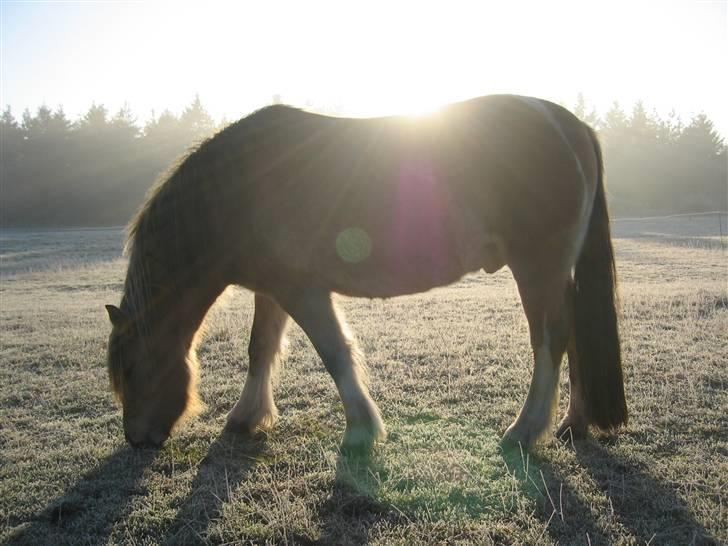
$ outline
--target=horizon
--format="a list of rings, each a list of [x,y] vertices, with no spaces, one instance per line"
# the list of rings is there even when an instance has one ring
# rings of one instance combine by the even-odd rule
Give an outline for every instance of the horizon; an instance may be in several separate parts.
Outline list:
[[[728,134],[728,106],[725,102],[728,78],[719,68],[725,62],[727,3],[684,1],[664,3],[559,3],[562,9],[521,2],[517,7],[461,3],[445,8],[422,4],[368,4],[366,8],[326,3],[216,7],[198,11],[192,3],[33,3],[5,2],[0,6],[2,50],[0,88],[2,108],[9,106],[17,119],[26,108],[33,113],[42,105],[63,108],[70,119],[81,117],[93,103],[105,105],[112,114],[126,104],[141,124],[166,109],[178,114],[197,94],[215,121],[231,121],[271,102],[274,95],[294,106],[356,116],[425,112],[439,105],[481,95],[504,92],[537,96],[574,107],[578,93],[602,116],[616,100],[627,114],[638,100],[664,118],[672,110],[686,123],[701,111],[707,115],[723,138]]]

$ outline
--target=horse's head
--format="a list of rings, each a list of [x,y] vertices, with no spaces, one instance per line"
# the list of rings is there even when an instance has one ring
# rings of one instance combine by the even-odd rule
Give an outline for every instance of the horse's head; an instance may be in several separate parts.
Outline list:
[[[126,439],[134,446],[150,445],[159,446],[166,440],[172,429],[184,415],[196,408],[195,381],[196,366],[188,360],[184,346],[171,335],[152,331],[143,331],[127,313],[112,305],[106,305],[112,325],[108,349],[108,368],[111,385],[123,408],[123,422]]]

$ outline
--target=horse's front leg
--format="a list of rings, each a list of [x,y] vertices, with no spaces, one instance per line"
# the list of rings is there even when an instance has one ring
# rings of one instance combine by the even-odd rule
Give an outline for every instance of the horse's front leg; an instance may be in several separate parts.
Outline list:
[[[282,348],[285,344],[285,332],[288,315],[275,301],[261,294],[255,294],[255,311],[249,346],[249,367],[246,381],[240,398],[228,416],[227,429],[247,433],[270,429],[274,424],[278,414],[273,398],[272,387],[272,380],[281,359]]]
[[[379,410],[371,398],[365,383],[366,375],[363,356],[358,347],[356,342],[337,312],[329,292],[305,289],[293,295],[282,298],[281,304],[306,333],[335,382],[344,407],[346,418],[346,429],[342,444],[342,451],[367,453],[375,442],[384,438],[385,432]]]

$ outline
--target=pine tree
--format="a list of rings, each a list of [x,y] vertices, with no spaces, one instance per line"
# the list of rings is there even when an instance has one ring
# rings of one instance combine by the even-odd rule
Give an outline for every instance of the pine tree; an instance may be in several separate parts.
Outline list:
[[[77,129],[90,134],[98,134],[108,129],[109,122],[108,117],[108,110],[101,104],[92,103],[90,108],[77,124]]]
[[[6,226],[7,220],[8,206],[14,204],[12,199],[18,193],[15,185],[21,183],[20,177],[24,163],[22,154],[25,138],[25,132],[12,114],[10,106],[7,106],[0,117],[0,226]]]
[[[597,128],[599,125],[599,117],[596,109],[592,107],[593,108],[587,112],[587,104],[582,92],[579,92],[577,96],[577,101],[574,107],[573,112],[578,118],[593,128]]]
[[[125,103],[112,118],[110,122],[110,126],[114,134],[117,139],[130,140],[137,138],[140,134],[140,130],[136,123],[136,119],[128,105]]]
[[[617,101],[615,101],[605,115],[603,122],[604,122],[604,131],[620,136],[622,136],[627,129],[628,125],[628,121],[623,109],[621,107]]]
[[[723,140],[714,128],[713,122],[709,119],[705,113],[700,113],[692,119],[690,124],[685,127],[680,136],[678,141],[681,147],[701,157],[710,158],[714,158],[721,154],[724,150],[724,144]]]
[[[0,117],[0,125],[3,131],[10,130],[19,130],[20,126],[12,114],[11,108],[8,104]]]
[[[158,118],[155,117],[153,112],[151,118],[145,126],[143,131],[144,137],[152,141],[157,140],[162,140],[166,138],[171,138],[172,134],[178,132],[180,128],[180,123],[176,116],[169,110],[165,109]]]
[[[633,141],[638,141],[643,144],[656,140],[656,123],[648,114],[641,100],[636,102],[633,108],[631,116],[628,122],[629,126],[628,129],[630,136]]]
[[[47,133],[52,124],[53,113],[45,104],[38,108],[35,116],[31,115],[29,110],[26,109],[23,114],[22,127],[26,132],[29,139],[33,140]]]
[[[180,117],[180,122],[181,128],[189,134],[191,141],[195,141],[210,135],[214,129],[215,125],[211,117],[205,109],[202,104],[198,94],[196,94],[194,99],[190,105],[185,109]]]
[[[661,145],[667,147],[675,145],[680,135],[684,131],[684,126],[680,118],[674,110],[672,110],[665,119],[660,118],[657,112],[653,111],[653,118],[658,120],[655,127],[655,134],[657,142]]]

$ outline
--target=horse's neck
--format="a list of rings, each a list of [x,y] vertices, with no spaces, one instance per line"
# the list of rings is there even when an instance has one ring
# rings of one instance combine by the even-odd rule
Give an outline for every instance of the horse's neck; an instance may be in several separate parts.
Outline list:
[[[194,338],[211,306],[225,287],[221,284],[196,272],[192,264],[185,264],[172,255],[175,245],[171,245],[158,254],[138,253],[131,258],[139,262],[130,263],[126,292],[133,310],[139,310],[144,314],[150,333],[155,331],[176,336],[188,349],[193,343]]]

